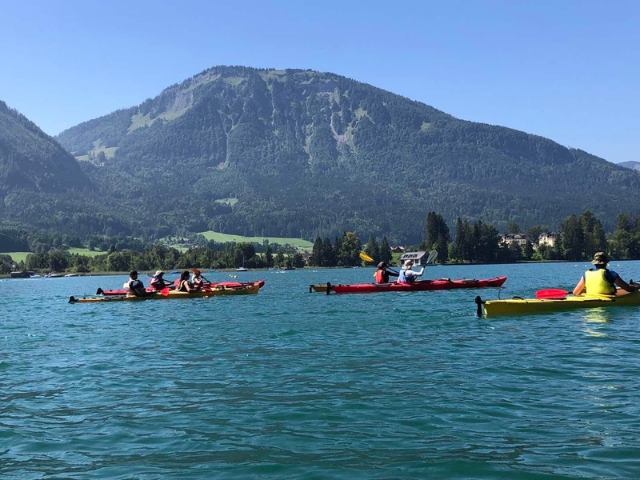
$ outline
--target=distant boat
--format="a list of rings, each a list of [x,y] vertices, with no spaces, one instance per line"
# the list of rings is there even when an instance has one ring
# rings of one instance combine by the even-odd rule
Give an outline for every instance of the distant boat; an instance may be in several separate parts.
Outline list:
[[[63,276],[67,277],[76,277],[79,275],[76,273],[70,273]]]
[[[48,273],[43,277],[46,278],[63,278],[64,276],[63,274],[55,273]]]
[[[245,260],[244,254],[243,257],[242,266],[237,268],[236,271],[239,272],[245,272],[249,270],[244,266]]]
[[[15,272],[10,272],[10,277],[13,278],[30,278],[31,276],[32,275],[37,273],[33,271],[13,271]]]
[[[180,271],[176,270],[173,270],[168,273],[170,274],[180,274]]]
[[[41,275],[37,274],[33,274],[35,275],[31,275],[30,278],[41,278]]]

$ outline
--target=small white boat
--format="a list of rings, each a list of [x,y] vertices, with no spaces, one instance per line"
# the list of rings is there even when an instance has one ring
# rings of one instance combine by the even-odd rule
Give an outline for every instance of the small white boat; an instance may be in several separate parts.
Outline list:
[[[239,267],[235,270],[238,272],[244,272],[248,271],[248,269],[244,267]]]
[[[35,275],[31,275],[30,278],[41,278],[41,275],[37,274],[33,274]]]
[[[75,273],[72,273],[64,275],[66,277],[76,277],[79,275]]]

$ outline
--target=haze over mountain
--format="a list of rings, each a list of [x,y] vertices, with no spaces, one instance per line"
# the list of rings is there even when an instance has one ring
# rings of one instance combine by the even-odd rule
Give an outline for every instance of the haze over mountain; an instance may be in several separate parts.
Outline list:
[[[362,236],[385,235],[395,242],[420,241],[428,211],[438,211],[452,227],[457,216],[503,224],[513,220],[525,227],[536,224],[555,226],[567,216],[589,208],[611,228],[619,212],[637,213],[640,208],[640,174],[581,151],[567,148],[547,139],[506,128],[460,120],[426,105],[335,74],[303,70],[263,70],[241,67],[213,67],[138,105],[83,123],[60,134],[56,139],[79,159],[85,173],[99,189],[98,194],[69,200],[66,206],[92,218],[81,223],[67,217],[63,221],[74,228],[129,233],[144,231],[168,234],[181,227],[194,232],[211,229],[228,233],[300,237],[333,236],[352,229]],[[27,221],[54,228],[54,220],[33,215]]]
[[[617,164],[619,165],[628,168],[633,169],[631,170],[636,170],[640,171],[640,162],[634,161],[629,161],[627,162],[622,162]]]

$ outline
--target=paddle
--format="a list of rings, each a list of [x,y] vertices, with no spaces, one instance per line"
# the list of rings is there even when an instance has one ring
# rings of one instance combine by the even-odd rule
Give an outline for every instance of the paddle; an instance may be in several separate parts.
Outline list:
[[[169,295],[170,290],[167,286],[160,291],[161,295],[165,296],[165,297]]]
[[[375,263],[375,260],[364,252],[360,252],[359,255],[362,260],[369,263]]]
[[[545,290],[540,290],[536,292],[536,299],[564,299],[569,293],[568,291],[560,289],[543,289]]]
[[[375,260],[371,257],[366,254],[367,253],[361,252],[360,251],[359,255],[362,260],[368,263],[375,263]],[[388,271],[397,275],[399,273],[398,272],[390,268],[387,268]]]
[[[438,256],[438,254],[437,250],[432,250],[429,254],[428,258],[427,256],[426,264],[434,263]]]

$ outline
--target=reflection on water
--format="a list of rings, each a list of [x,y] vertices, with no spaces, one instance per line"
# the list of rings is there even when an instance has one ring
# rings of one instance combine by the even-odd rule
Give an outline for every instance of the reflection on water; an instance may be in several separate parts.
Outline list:
[[[612,318],[609,310],[602,308],[595,308],[591,309],[587,309],[582,312],[582,317],[587,324],[604,324],[612,322]],[[607,333],[589,328],[588,327],[584,330],[587,336],[594,337],[600,337],[602,338],[607,337]]]
[[[588,323],[607,323],[612,321],[611,311],[605,308],[593,308],[591,309],[585,309],[583,312],[583,319]]]

